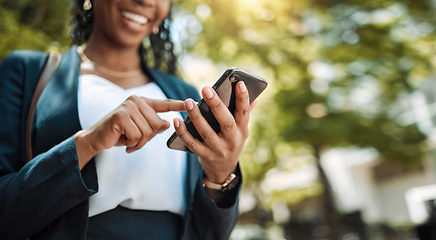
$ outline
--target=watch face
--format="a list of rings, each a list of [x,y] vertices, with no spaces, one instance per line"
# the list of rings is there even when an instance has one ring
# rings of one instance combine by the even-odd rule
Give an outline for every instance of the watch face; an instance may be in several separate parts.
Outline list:
[[[231,190],[236,187],[239,181],[239,177],[237,176],[231,180],[226,186],[223,186],[223,191],[227,191]]]

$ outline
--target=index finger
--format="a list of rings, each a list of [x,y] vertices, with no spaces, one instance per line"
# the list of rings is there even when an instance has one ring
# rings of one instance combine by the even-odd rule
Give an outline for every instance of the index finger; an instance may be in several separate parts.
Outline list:
[[[157,112],[180,111],[178,112],[180,112],[185,110],[184,106],[184,102],[179,100],[167,99],[150,99],[144,98],[149,106]]]

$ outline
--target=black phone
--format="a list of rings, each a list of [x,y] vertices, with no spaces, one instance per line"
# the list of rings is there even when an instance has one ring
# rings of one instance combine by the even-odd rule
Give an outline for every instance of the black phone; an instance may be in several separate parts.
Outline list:
[[[260,95],[267,86],[267,81],[260,77],[254,75],[235,67],[226,70],[218,80],[212,87],[233,115],[235,108],[235,87],[237,82],[243,81],[248,89],[250,104]],[[220,126],[209,107],[203,98],[201,100],[198,104],[200,111],[203,116],[214,130],[217,133],[221,131]],[[185,145],[181,139],[178,136],[176,132],[174,132],[167,142],[167,146],[172,149],[191,152]],[[199,133],[198,133],[189,117],[187,117],[184,121],[188,131],[195,138],[203,142],[203,140]]]

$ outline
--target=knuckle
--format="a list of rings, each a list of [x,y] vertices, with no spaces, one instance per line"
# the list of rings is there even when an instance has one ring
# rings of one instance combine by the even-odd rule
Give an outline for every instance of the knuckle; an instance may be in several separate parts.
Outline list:
[[[136,95],[132,95],[127,98],[128,101],[137,102],[140,98],[140,97]]]
[[[186,146],[192,151],[196,150],[195,149],[195,143],[193,142],[189,142],[189,144],[188,142]]]
[[[249,108],[246,108],[242,110],[242,113],[244,116],[249,115],[249,111],[250,113]]]
[[[127,101],[126,101],[122,104],[124,108],[122,109],[124,110],[131,109],[135,108],[136,104],[135,105],[134,101],[129,100]]]
[[[113,114],[113,117],[115,121],[119,121],[123,119],[128,115],[128,111],[124,108],[121,108]]]
[[[238,113],[243,116],[245,116],[249,115],[249,109],[247,108],[242,109],[238,110]]]
[[[120,133],[122,131],[121,128],[120,124],[115,124],[117,123],[113,124],[110,126],[110,129],[113,134],[114,133]]]
[[[235,122],[232,118],[232,120],[228,120],[224,125],[223,128],[224,126],[224,130],[229,131],[227,130],[231,130],[235,128]]]
[[[155,131],[153,129],[149,128],[145,128],[143,131],[144,136],[147,136],[145,137],[150,138],[150,136],[154,135]]]
[[[134,136],[133,134],[133,138],[132,140],[136,143],[138,143],[142,138],[143,134],[141,132],[137,131],[136,130]]]
[[[163,99],[163,106],[165,106],[167,112],[168,110],[169,112],[170,106],[170,104],[174,101],[170,99]]]
[[[202,135],[203,140],[207,141],[212,139],[213,136],[212,133],[208,132],[204,133]]]
[[[177,134],[180,138],[184,139],[186,135],[186,132],[184,131],[179,130],[178,132],[177,130]]]
[[[137,145],[141,138],[141,135],[139,134],[133,134],[135,135],[130,135],[127,139],[127,145],[131,147],[133,147]]]
[[[218,110],[222,108],[223,107],[223,103],[221,101],[217,101],[217,102],[213,104],[212,108],[216,110]]]

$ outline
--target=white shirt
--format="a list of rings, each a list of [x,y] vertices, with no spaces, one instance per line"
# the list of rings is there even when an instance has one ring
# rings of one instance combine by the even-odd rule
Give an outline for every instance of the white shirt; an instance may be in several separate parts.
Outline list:
[[[95,156],[99,187],[99,191],[90,198],[89,216],[93,216],[115,208],[119,205],[128,208],[161,211],[169,211],[183,216],[186,206],[184,192],[186,169],[186,153],[167,148],[166,141],[174,131],[172,118],[181,117],[180,113],[175,112],[157,113],[162,118],[171,123],[171,128],[162,133],[158,134],[141,149],[129,154],[125,153],[125,147],[113,147],[100,153]],[[78,97],[78,106],[79,120],[83,129],[87,129],[117,107],[131,95],[142,96],[155,99],[167,99],[161,89],[153,82],[141,86],[128,89],[124,89],[113,83],[99,76],[87,74],[79,76]]]

